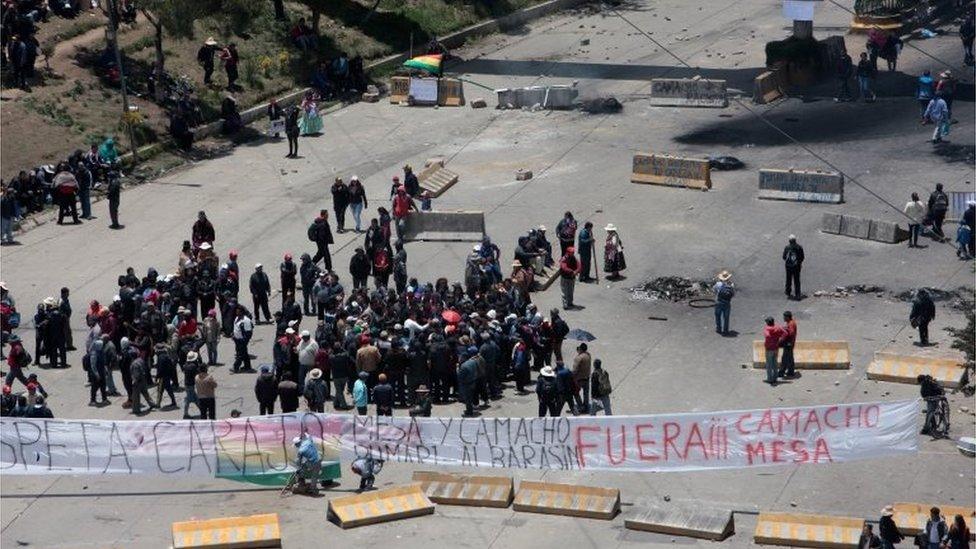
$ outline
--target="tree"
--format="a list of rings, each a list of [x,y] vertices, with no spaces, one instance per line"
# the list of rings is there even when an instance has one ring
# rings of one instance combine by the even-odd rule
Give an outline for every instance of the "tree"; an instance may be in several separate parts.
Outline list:
[[[965,315],[967,319],[966,327],[962,329],[950,327],[944,329],[953,336],[952,348],[963,352],[966,360],[965,365],[968,373],[970,371],[969,384],[971,387],[976,381],[970,376],[976,366],[976,315],[974,315],[974,308],[976,305],[973,301],[964,300],[963,305],[966,309]]]

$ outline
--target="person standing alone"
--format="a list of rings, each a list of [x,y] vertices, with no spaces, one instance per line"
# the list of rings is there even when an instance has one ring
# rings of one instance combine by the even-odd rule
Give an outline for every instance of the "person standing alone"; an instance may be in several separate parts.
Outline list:
[[[935,190],[930,195],[928,201],[928,213],[933,225],[933,229],[938,239],[945,240],[945,235],[942,228],[949,206],[949,199],[947,195],[944,191],[942,183],[937,183]]]
[[[253,311],[255,322],[259,324],[262,311],[267,322],[271,322],[272,320],[269,308],[269,299],[271,291],[271,284],[268,276],[263,270],[262,264],[258,263],[255,266],[255,271],[251,276],[249,280],[249,288],[252,296],[253,306]]]
[[[316,253],[312,258],[312,263],[317,264],[319,260],[323,260],[326,271],[332,271],[332,264],[330,252],[328,247],[334,242],[332,231],[328,219],[328,211],[322,208],[318,217],[314,219],[312,224],[308,227],[307,237],[316,244],[317,249]]]
[[[796,236],[791,234],[788,239],[788,243],[783,252],[782,256],[785,266],[786,274],[785,293],[789,299],[799,300],[802,298],[801,285],[801,272],[802,264],[805,258],[803,248],[797,242]]]
[[[731,279],[732,275],[729,271],[724,270],[717,274],[717,281],[713,288],[715,295],[715,317],[716,333],[723,335],[729,335],[729,326],[731,307],[731,301],[735,294],[735,289]]]
[[[569,246],[565,249],[565,253],[561,259],[559,264],[560,272],[560,284],[562,292],[562,300],[564,310],[569,310],[574,308],[574,293],[575,279],[580,271],[580,267],[579,262],[575,255],[575,247]]]
[[[298,122],[299,118],[298,108],[294,106],[289,109],[285,122],[285,131],[288,142],[289,151],[285,158],[297,158],[298,154],[298,139],[300,134],[300,130]]]
[[[909,241],[908,248],[918,247],[918,238],[926,213],[926,206],[921,202],[917,193],[912,193],[911,200],[905,206],[903,212],[910,220],[908,225],[909,233]]]

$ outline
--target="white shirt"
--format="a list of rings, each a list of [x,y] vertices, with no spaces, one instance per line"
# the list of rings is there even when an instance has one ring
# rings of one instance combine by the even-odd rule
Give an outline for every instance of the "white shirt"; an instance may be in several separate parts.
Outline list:
[[[310,338],[307,342],[304,339],[300,340],[297,346],[298,358],[299,364],[307,366],[313,366],[315,363],[315,357],[319,348],[318,344],[315,340]]]
[[[240,340],[245,339],[245,333],[253,332],[254,326],[250,318],[245,315],[235,321],[233,329],[233,339]]]
[[[926,214],[927,208],[921,201],[909,201],[904,208],[903,212],[917,224],[922,223]]]
[[[405,329],[409,331],[409,339],[413,340],[416,336],[416,333],[423,330],[427,328],[427,325],[422,325],[418,323],[414,320],[409,318],[404,321],[403,325]]]

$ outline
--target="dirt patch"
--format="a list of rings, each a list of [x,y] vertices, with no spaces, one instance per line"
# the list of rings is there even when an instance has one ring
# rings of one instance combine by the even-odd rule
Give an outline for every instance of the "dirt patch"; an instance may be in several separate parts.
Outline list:
[[[629,289],[632,299],[643,301],[660,301],[679,302],[712,296],[711,285],[709,281],[703,280],[696,280],[675,276],[665,276],[649,280]]]

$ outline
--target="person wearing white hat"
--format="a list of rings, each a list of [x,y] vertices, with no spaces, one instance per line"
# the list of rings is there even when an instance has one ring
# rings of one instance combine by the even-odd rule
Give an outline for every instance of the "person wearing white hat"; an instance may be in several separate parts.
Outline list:
[[[252,298],[254,319],[256,324],[262,324],[260,319],[262,311],[266,322],[270,323],[272,319],[269,307],[269,300],[272,288],[270,280],[261,263],[256,263],[254,267],[254,273],[250,276],[249,283],[249,287]]]
[[[363,209],[368,207],[368,201],[364,187],[358,176],[354,175],[350,180],[348,187],[348,193],[349,207],[353,216],[355,224],[355,233],[361,233],[361,218]]]
[[[735,289],[732,280],[732,274],[727,270],[723,270],[716,275],[717,280],[713,288],[713,292],[715,295],[715,319],[716,333],[723,335],[729,335],[729,323],[731,308],[731,301],[735,294]]]
[[[881,516],[879,520],[879,535],[882,549],[894,549],[894,546],[904,540],[905,536],[901,533],[893,519],[894,509],[892,505],[887,505],[881,511]]]
[[[785,247],[782,256],[785,266],[786,275],[785,290],[787,297],[794,300],[798,300],[802,299],[801,285],[801,272],[802,264],[805,258],[803,247],[797,243],[797,237],[791,233],[788,238],[788,243]]]
[[[540,374],[536,384],[536,393],[538,401],[538,409],[539,417],[544,417],[548,414],[552,417],[559,417],[562,405],[556,381],[556,374],[551,366],[545,366],[540,370]]]
[[[212,76],[214,69],[214,56],[216,52],[218,44],[214,37],[210,36],[204,42],[197,54],[197,61],[204,70],[204,84],[208,86],[212,84]]]
[[[300,392],[304,392],[306,380],[308,372],[315,368],[315,358],[320,346],[312,337],[308,330],[303,330],[300,335],[300,339],[297,344],[296,349],[299,365],[299,376],[297,380]]]
[[[189,351],[186,356],[185,363],[180,366],[184,375],[184,384],[185,390],[183,408],[183,419],[191,419],[189,412],[189,407],[191,403],[196,405],[202,417],[203,411],[200,406],[199,399],[196,391],[195,382],[196,375],[199,373],[201,364],[199,354],[194,351]]]
[[[604,251],[604,271],[609,274],[607,279],[614,280],[619,280],[623,277],[619,273],[626,268],[626,264],[623,246],[615,225],[609,222],[604,228],[607,234]]]

